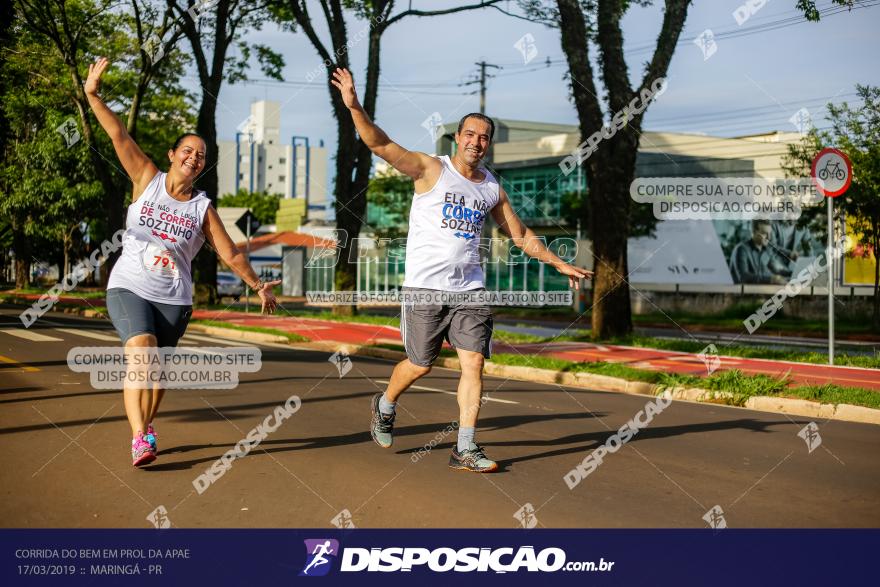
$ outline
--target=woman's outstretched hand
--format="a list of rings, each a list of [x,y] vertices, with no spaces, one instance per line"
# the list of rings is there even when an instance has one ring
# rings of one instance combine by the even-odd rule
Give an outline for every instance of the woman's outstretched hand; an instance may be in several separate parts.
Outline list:
[[[100,85],[101,77],[109,65],[109,61],[105,57],[100,57],[93,63],[89,65],[89,71],[88,76],[84,85],[84,90],[86,95],[97,96]]]
[[[277,306],[277,300],[272,292],[272,288],[282,283],[281,279],[275,281],[265,282],[262,287],[257,293],[262,301],[262,312],[270,314],[274,313]]]

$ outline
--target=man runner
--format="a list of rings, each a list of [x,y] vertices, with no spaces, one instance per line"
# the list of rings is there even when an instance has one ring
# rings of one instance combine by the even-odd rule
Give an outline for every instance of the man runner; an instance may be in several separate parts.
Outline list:
[[[485,218],[489,212],[503,232],[528,255],[552,266],[560,273],[569,277],[571,286],[577,288],[580,279],[592,277],[592,272],[568,264],[548,250],[534,232],[525,226],[514,211],[507,195],[494,176],[480,164],[494,136],[494,121],[480,113],[469,114],[461,119],[455,138],[457,148],[453,156],[432,157],[424,153],[409,151],[394,142],[370,120],[357,98],[351,74],[347,69],[336,69],[332,84],[340,90],[343,102],[349,109],[360,137],[373,153],[413,180],[415,192],[410,213],[406,255],[404,294],[434,296],[445,293],[474,292],[484,289],[484,277],[479,252],[479,243]],[[407,357],[395,367],[386,391],[375,395],[371,402],[371,437],[383,448],[391,447],[396,404],[399,396],[417,380],[429,373],[445,337],[455,349],[461,364],[461,375],[457,395],[460,412],[457,444],[452,450],[449,466],[454,469],[476,472],[490,472],[499,468],[475,442],[475,428],[480,408],[484,359],[489,358],[493,319],[488,305],[436,303],[404,303],[401,319],[401,330]]]

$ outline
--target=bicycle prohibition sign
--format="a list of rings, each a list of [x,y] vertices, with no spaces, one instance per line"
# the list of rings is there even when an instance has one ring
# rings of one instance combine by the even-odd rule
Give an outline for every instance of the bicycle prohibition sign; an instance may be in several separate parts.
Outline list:
[[[812,163],[811,170],[811,176],[819,192],[826,197],[836,197],[844,193],[850,186],[852,179],[852,166],[850,160],[842,151],[832,148],[824,148],[817,154]]]

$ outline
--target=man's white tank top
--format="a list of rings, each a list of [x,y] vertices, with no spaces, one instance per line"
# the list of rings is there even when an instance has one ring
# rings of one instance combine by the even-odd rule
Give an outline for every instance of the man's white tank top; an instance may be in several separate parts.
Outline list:
[[[202,191],[195,192],[190,200],[184,202],[176,200],[167,193],[165,186],[166,173],[158,172],[141,196],[128,207],[122,254],[111,272],[107,287],[126,289],[147,300],[174,305],[192,305],[192,287],[191,262],[205,240],[202,228],[206,211],[211,202]]]
[[[485,179],[479,183],[468,180],[456,170],[448,156],[441,156],[442,169],[439,179],[430,191],[414,195],[410,213],[406,252],[404,286],[447,291],[466,291],[484,287],[484,275],[480,260],[480,243],[484,222],[489,212],[499,201],[499,185],[493,175],[483,168]]]

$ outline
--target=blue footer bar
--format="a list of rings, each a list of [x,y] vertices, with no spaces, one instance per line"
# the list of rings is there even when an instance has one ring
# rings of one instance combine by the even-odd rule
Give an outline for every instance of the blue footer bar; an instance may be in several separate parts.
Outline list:
[[[145,530],[6,530],[0,530],[3,585],[196,585],[200,587],[234,585],[346,584],[423,585],[479,584],[528,585],[558,584],[585,585],[834,585],[853,580],[877,582],[876,554],[880,549],[880,530],[748,530],[734,529],[712,530],[373,530],[359,529],[195,530],[173,529]]]

